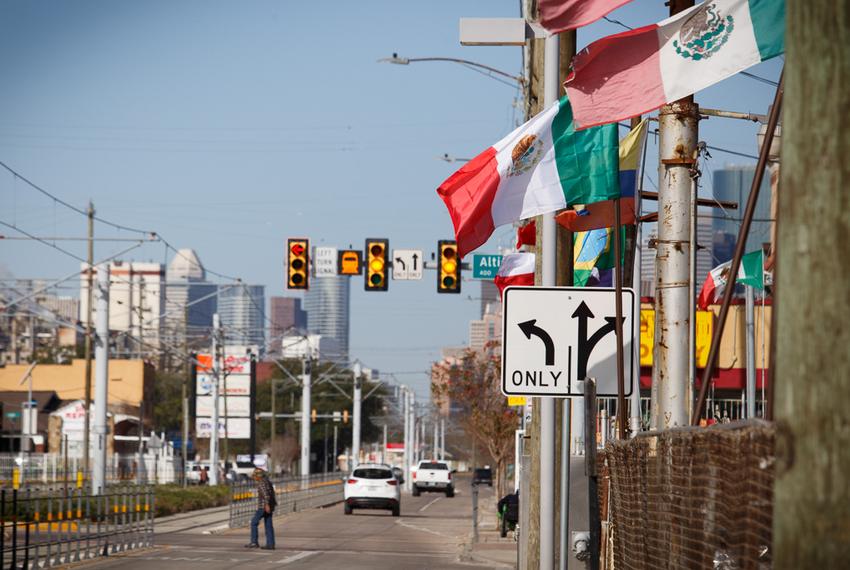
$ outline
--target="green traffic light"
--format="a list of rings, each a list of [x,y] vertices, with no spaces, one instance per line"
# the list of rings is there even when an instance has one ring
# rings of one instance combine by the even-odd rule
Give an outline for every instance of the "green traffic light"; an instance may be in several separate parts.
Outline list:
[[[291,276],[291,282],[296,285],[300,285],[303,281],[304,280],[304,276],[300,273],[296,273]]]
[[[376,273],[370,276],[370,283],[375,286],[377,286],[381,284],[383,280],[382,276],[380,274]]]
[[[442,281],[444,287],[446,288],[450,288],[454,286],[455,284],[455,280],[453,277],[449,276],[445,276]]]

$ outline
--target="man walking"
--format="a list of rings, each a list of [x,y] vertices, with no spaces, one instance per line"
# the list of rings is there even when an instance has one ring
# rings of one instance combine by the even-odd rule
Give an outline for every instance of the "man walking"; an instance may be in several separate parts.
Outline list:
[[[265,539],[265,545],[261,548],[267,550],[275,550],[275,539],[272,519],[274,510],[277,505],[276,497],[274,488],[268,478],[267,472],[260,468],[256,468],[253,473],[253,478],[256,483],[257,493],[257,510],[252,518],[250,527],[251,533],[250,543],[246,545],[246,548],[260,548],[258,539],[258,528],[260,520],[264,519]]]

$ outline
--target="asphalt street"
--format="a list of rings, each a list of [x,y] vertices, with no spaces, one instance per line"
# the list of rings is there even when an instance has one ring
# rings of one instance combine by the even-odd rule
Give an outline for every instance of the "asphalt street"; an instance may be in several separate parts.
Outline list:
[[[389,511],[355,510],[354,515],[344,516],[342,504],[275,518],[277,548],[273,551],[243,549],[248,540],[248,529],[227,530],[216,534],[203,534],[203,527],[156,534],[156,548],[116,556],[86,564],[87,568],[119,568],[123,570],[177,568],[184,570],[208,570],[238,568],[271,568],[280,566],[295,569],[437,569],[454,569],[489,566],[465,560],[464,547],[472,530],[470,490],[468,480],[459,483],[457,496],[450,499],[440,494],[402,495],[401,517],[392,517]],[[492,495],[492,488],[481,488],[481,499]]]

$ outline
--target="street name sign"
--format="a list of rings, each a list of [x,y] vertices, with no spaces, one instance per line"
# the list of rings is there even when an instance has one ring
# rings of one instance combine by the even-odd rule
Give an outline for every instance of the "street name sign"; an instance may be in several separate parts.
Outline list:
[[[392,252],[392,278],[395,280],[422,280],[422,275],[423,263],[422,250],[406,249],[394,249]]]
[[[583,394],[583,382],[585,378],[596,378],[597,395],[606,397],[617,396],[615,290],[599,288],[541,287],[508,287],[503,293],[503,331],[502,390],[505,395],[544,396],[579,396]],[[633,354],[632,347],[634,340],[635,296],[631,288],[622,291],[622,311],[623,351],[625,378],[625,396],[630,395],[633,383]]]
[[[313,261],[314,267],[314,276],[318,277],[333,276],[337,274],[338,256],[338,252],[337,248],[331,247],[316,247],[314,253]]]
[[[474,254],[472,264],[473,273],[472,277],[475,279],[486,279],[491,280],[495,278],[502,261],[502,255],[480,254]]]

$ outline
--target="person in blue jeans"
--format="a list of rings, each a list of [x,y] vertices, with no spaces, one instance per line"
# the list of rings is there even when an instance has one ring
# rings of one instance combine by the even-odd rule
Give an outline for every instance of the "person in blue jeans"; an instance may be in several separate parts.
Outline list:
[[[273,525],[272,521],[273,513],[277,505],[276,497],[274,488],[272,484],[269,480],[266,471],[256,467],[253,473],[253,478],[256,483],[257,493],[257,509],[251,521],[250,528],[251,533],[250,538],[250,543],[244,546],[247,548],[261,548],[267,550],[275,550],[275,538]],[[260,519],[264,520],[265,540],[265,546],[261,547],[259,545],[258,530]]]

